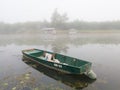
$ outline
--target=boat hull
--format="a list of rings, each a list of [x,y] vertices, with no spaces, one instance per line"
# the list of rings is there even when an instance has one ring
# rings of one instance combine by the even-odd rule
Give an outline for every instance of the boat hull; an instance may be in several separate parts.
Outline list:
[[[39,59],[39,62],[38,60],[27,55],[23,55],[24,60],[25,58],[37,63],[44,66],[49,68],[52,69],[62,72],[68,74],[82,74],[84,73],[80,73],[80,69],[71,67],[72,66],[68,66],[57,63],[51,62],[47,62]]]
[[[54,62],[48,61],[42,58],[39,58],[40,53],[42,52],[42,55],[44,51],[45,52],[53,54],[54,53],[46,51],[35,49],[30,49],[28,50],[24,50],[22,51],[23,55],[23,58],[26,58],[42,65],[49,68],[62,72],[68,74],[83,74],[87,73],[91,71],[91,63],[86,61],[81,60],[67,56],[55,53],[56,55],[56,59],[57,57],[60,61],[60,63],[56,62]]]

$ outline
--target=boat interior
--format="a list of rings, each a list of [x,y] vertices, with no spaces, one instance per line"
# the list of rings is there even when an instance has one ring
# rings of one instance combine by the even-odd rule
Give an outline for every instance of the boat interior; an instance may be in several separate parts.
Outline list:
[[[35,50],[27,52],[28,53],[32,56],[35,57],[45,60],[46,60],[46,56],[45,55],[46,53],[50,55],[51,55],[51,59],[55,59],[60,61],[56,63],[60,63],[73,66],[79,67],[83,65],[88,64],[89,62],[75,58],[63,55],[56,53],[49,52],[47,51],[39,50],[35,49]],[[90,64],[91,64],[92,63],[90,63]]]

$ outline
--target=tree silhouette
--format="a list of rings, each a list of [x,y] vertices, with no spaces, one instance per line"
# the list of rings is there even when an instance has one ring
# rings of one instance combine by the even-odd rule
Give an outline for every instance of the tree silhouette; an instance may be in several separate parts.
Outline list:
[[[53,13],[51,17],[51,26],[56,28],[59,29],[64,29],[66,25],[65,25],[68,19],[67,14],[65,12],[62,16],[57,10],[56,8],[55,11]]]

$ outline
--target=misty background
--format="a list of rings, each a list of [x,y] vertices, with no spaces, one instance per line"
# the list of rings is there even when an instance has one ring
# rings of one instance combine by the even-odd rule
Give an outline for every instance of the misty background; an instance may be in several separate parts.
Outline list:
[[[67,13],[60,14],[57,9],[55,9],[50,18],[50,21],[46,20],[46,19],[42,21],[38,21],[28,22],[15,23],[11,24],[12,23],[7,23],[1,22],[0,25],[0,33],[2,34],[6,34],[21,33],[26,33],[30,32],[29,33],[31,32],[38,33],[42,31],[40,30],[45,31],[61,30],[70,30],[68,31],[73,30],[73,31],[77,30],[82,31],[91,30],[89,31],[94,30],[104,31],[109,30],[120,30],[120,21],[112,21],[96,22],[92,22],[82,21],[78,19],[72,20],[74,21],[69,21],[69,17],[68,17]]]
[[[120,30],[120,11],[119,13],[120,5],[119,7],[120,1],[118,0],[43,0],[4,0],[0,0],[0,34],[20,33],[37,32],[37,33],[42,31],[40,30],[47,30],[45,29],[51,30],[55,29],[56,30],[83,30],[98,30],[102,31],[109,30]]]

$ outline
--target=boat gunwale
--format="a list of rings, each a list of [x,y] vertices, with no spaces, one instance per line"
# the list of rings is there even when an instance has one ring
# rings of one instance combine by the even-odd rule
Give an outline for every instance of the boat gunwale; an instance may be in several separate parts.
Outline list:
[[[86,60],[84,60],[76,58],[66,55],[65,55],[58,53],[55,52],[54,54],[59,54],[59,55],[67,57],[72,58],[76,60],[82,61],[88,63],[86,64],[90,63],[92,66],[92,63]],[[48,52],[52,53],[54,53],[49,51],[43,50],[39,49],[41,50],[37,49],[33,49],[35,50]],[[73,66],[75,65],[71,65],[69,66]],[[80,67],[83,66],[82,64]],[[86,65],[85,63],[84,65]],[[75,67],[77,67],[76,65]],[[69,64],[68,63],[68,65],[69,65]]]
[[[53,62],[42,59],[39,58],[29,54],[29,56],[34,57],[32,58],[37,58],[37,59],[45,61],[51,63],[62,65],[67,66],[71,67],[80,69],[80,67],[81,69],[83,65],[82,65],[79,67],[72,65],[67,64],[67,65],[66,64]],[[36,61],[35,59],[34,61]],[[37,62],[39,62],[38,60]],[[86,65],[85,63],[84,65]],[[28,54],[27,53],[27,55],[28,55]]]
[[[29,57],[25,55],[23,55],[33,61],[42,65],[50,68],[56,70],[66,73],[71,74],[70,72],[65,70],[53,67],[52,67],[48,65],[46,65],[38,61],[34,60],[34,59]],[[51,61],[51,63],[52,63],[52,62]],[[81,74],[81,73],[80,72],[80,74]]]
[[[71,68],[76,68],[76,69],[79,69],[80,72],[79,72],[79,74],[83,74],[84,73],[84,71],[81,72],[82,68],[90,64],[90,69],[92,65],[92,63],[88,61],[85,60],[82,60],[77,58],[71,57],[70,56],[64,55],[63,54],[59,54],[59,55],[61,55],[61,56],[69,57],[77,60],[80,60],[80,61],[87,62],[84,64],[79,66],[71,65],[70,64],[67,64],[67,65],[62,63],[51,62],[51,61],[48,61],[37,57],[33,55],[31,55],[31,53],[26,53],[30,51],[38,50],[37,51],[44,51],[49,53],[53,53],[54,52],[46,51],[46,50],[41,50],[41,49],[39,50],[39,49],[27,49],[27,50],[22,50],[22,52],[24,55],[27,55],[27,57],[29,57],[30,59],[33,59],[34,58],[34,59],[39,59],[39,60],[45,61],[49,63],[58,64],[58,65],[63,65],[63,66],[71,67]],[[49,68],[58,69],[56,67],[50,66],[46,64],[46,65],[44,63],[39,62],[39,61],[35,60],[33,60],[43,65],[49,67]],[[54,53],[54,54],[58,54],[58,53]],[[70,73],[69,71],[67,71],[68,72]],[[61,69],[59,69],[60,71]],[[64,70],[66,72],[66,70]],[[63,71],[63,69],[62,70]],[[30,56],[30,57],[29,56]],[[85,72],[86,72],[86,71]]]

